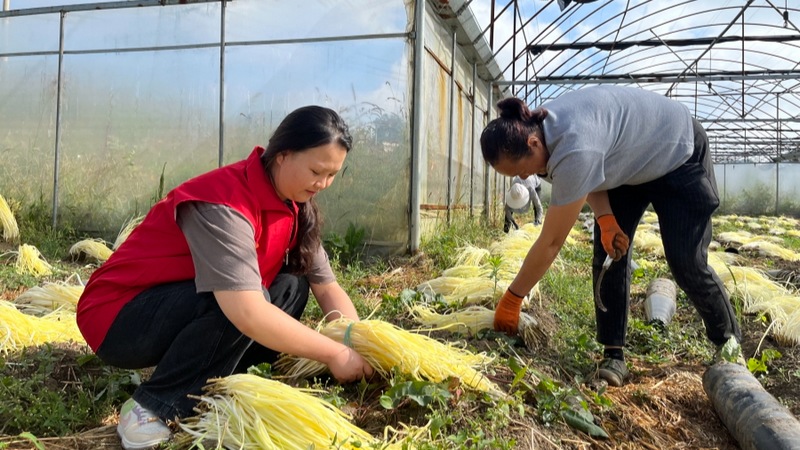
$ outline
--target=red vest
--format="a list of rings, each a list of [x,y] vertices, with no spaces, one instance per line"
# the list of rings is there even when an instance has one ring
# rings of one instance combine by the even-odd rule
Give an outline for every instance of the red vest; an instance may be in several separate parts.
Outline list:
[[[288,250],[295,245],[296,237],[294,232],[297,207],[294,203],[292,212],[278,196],[260,161],[264,148],[256,147],[247,159],[214,170],[189,180],[178,186],[152,207],[143,221],[105,263],[91,275],[77,306],[77,323],[89,346],[96,351],[104,339],[109,328],[123,306],[138,294],[151,287],[171,282],[194,280],[195,270],[187,242],[176,222],[177,206],[186,201],[199,201],[226,205],[238,211],[253,224],[254,238],[263,287],[269,286],[281,268]]]

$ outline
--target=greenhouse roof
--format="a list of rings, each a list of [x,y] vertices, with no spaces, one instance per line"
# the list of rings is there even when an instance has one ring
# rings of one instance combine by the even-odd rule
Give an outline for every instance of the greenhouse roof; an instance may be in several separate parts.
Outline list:
[[[481,34],[501,71],[493,80],[505,95],[517,96],[535,105],[584,86],[607,83],[634,86],[660,93],[685,103],[707,129],[718,161],[742,161],[765,162],[797,161],[800,154],[800,10],[798,0],[697,1],[635,0],[565,0],[535,1],[505,0],[457,0],[446,4],[458,16],[467,6],[480,24]]]

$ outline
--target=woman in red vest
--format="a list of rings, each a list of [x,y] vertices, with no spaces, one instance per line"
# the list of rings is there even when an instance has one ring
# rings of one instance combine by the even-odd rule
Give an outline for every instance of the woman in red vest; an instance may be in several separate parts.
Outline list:
[[[266,149],[257,146],[247,159],[209,172],[182,183],[158,202],[114,254],[90,277],[78,305],[77,322],[87,342],[105,363],[131,370],[155,366],[154,372],[122,407],[118,431],[125,449],[148,448],[171,438],[165,421],[190,415],[196,402],[187,395],[199,395],[208,379],[242,372],[255,363],[274,362],[280,352],[324,362],[338,381],[347,382],[371,376],[374,370],[358,353],[299,322],[311,290],[329,320],[341,316],[359,320],[351,299],[336,281],[321,243],[320,219],[314,196],[329,186],[341,168],[353,141],[346,125],[336,111],[312,105],[291,112],[275,130]]]

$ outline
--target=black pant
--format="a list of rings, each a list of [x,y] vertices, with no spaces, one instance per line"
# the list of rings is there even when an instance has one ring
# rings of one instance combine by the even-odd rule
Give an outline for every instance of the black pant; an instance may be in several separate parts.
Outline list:
[[[128,369],[137,369],[156,366],[152,376],[138,387],[133,396],[136,401],[163,419],[170,419],[192,415],[196,400],[189,398],[188,394],[199,395],[209,379],[244,372],[252,365],[264,362],[275,362],[278,353],[258,344],[239,332],[223,313],[212,293],[197,294],[194,280],[157,286],[143,292],[122,308],[96,354],[107,364]],[[280,273],[265,294],[272,303],[296,319],[301,317],[309,297],[309,284],[305,277]]]
[[[660,230],[666,260],[678,286],[684,291],[699,313],[705,325],[708,338],[716,345],[724,343],[733,335],[741,342],[741,333],[738,322],[723,284],[707,262],[707,250],[712,237],[711,215],[720,203],[705,131],[700,123],[694,119],[695,138],[693,155],[681,167],[656,180],[636,186],[622,186],[608,191],[611,208],[621,229],[633,240],[636,228],[647,207],[651,204],[659,220]],[[624,346],[627,328],[631,276],[630,263],[632,254],[629,248],[626,259],[613,263],[605,275],[600,290],[602,301],[609,311],[603,312],[596,308],[598,342],[608,346]],[[593,285],[595,285],[606,254],[599,239],[595,239],[593,262]],[[594,236],[600,237],[599,227],[595,223]]]

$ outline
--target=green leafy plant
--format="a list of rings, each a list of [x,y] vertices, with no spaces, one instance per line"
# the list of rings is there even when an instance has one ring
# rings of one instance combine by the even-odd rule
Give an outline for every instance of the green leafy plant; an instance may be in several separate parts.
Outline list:
[[[165,171],[167,163],[165,162],[162,167],[157,188],[153,194],[150,200],[151,206],[158,202],[164,197],[165,185]]]
[[[350,222],[344,235],[340,235],[332,232],[327,234],[323,239],[323,244],[325,248],[331,256],[331,258],[346,266],[352,264],[360,259],[365,248],[366,242],[366,232],[365,228],[357,226]]]
[[[494,289],[493,291],[496,296],[497,292],[497,286],[499,279],[499,274],[503,259],[502,255],[493,255],[488,258],[488,263],[490,267],[490,272],[489,277],[493,280],[494,284]]]
[[[753,375],[757,375],[761,374],[766,375],[768,374],[768,366],[769,362],[775,359],[781,358],[782,354],[778,351],[774,349],[765,349],[761,354],[761,358],[749,358],[747,361],[747,368]]]
[[[386,409],[394,409],[404,401],[409,400],[414,402],[421,406],[427,406],[436,403],[442,403],[452,396],[449,391],[446,384],[423,381],[405,381],[394,385],[380,397],[380,404]]]
[[[594,418],[588,407],[588,403],[577,389],[566,386],[562,383],[548,378],[543,378],[536,386],[535,396],[537,404],[536,410],[539,417],[544,423],[552,423],[559,419],[563,420],[566,424],[593,437],[608,438],[607,432],[594,423]]]

